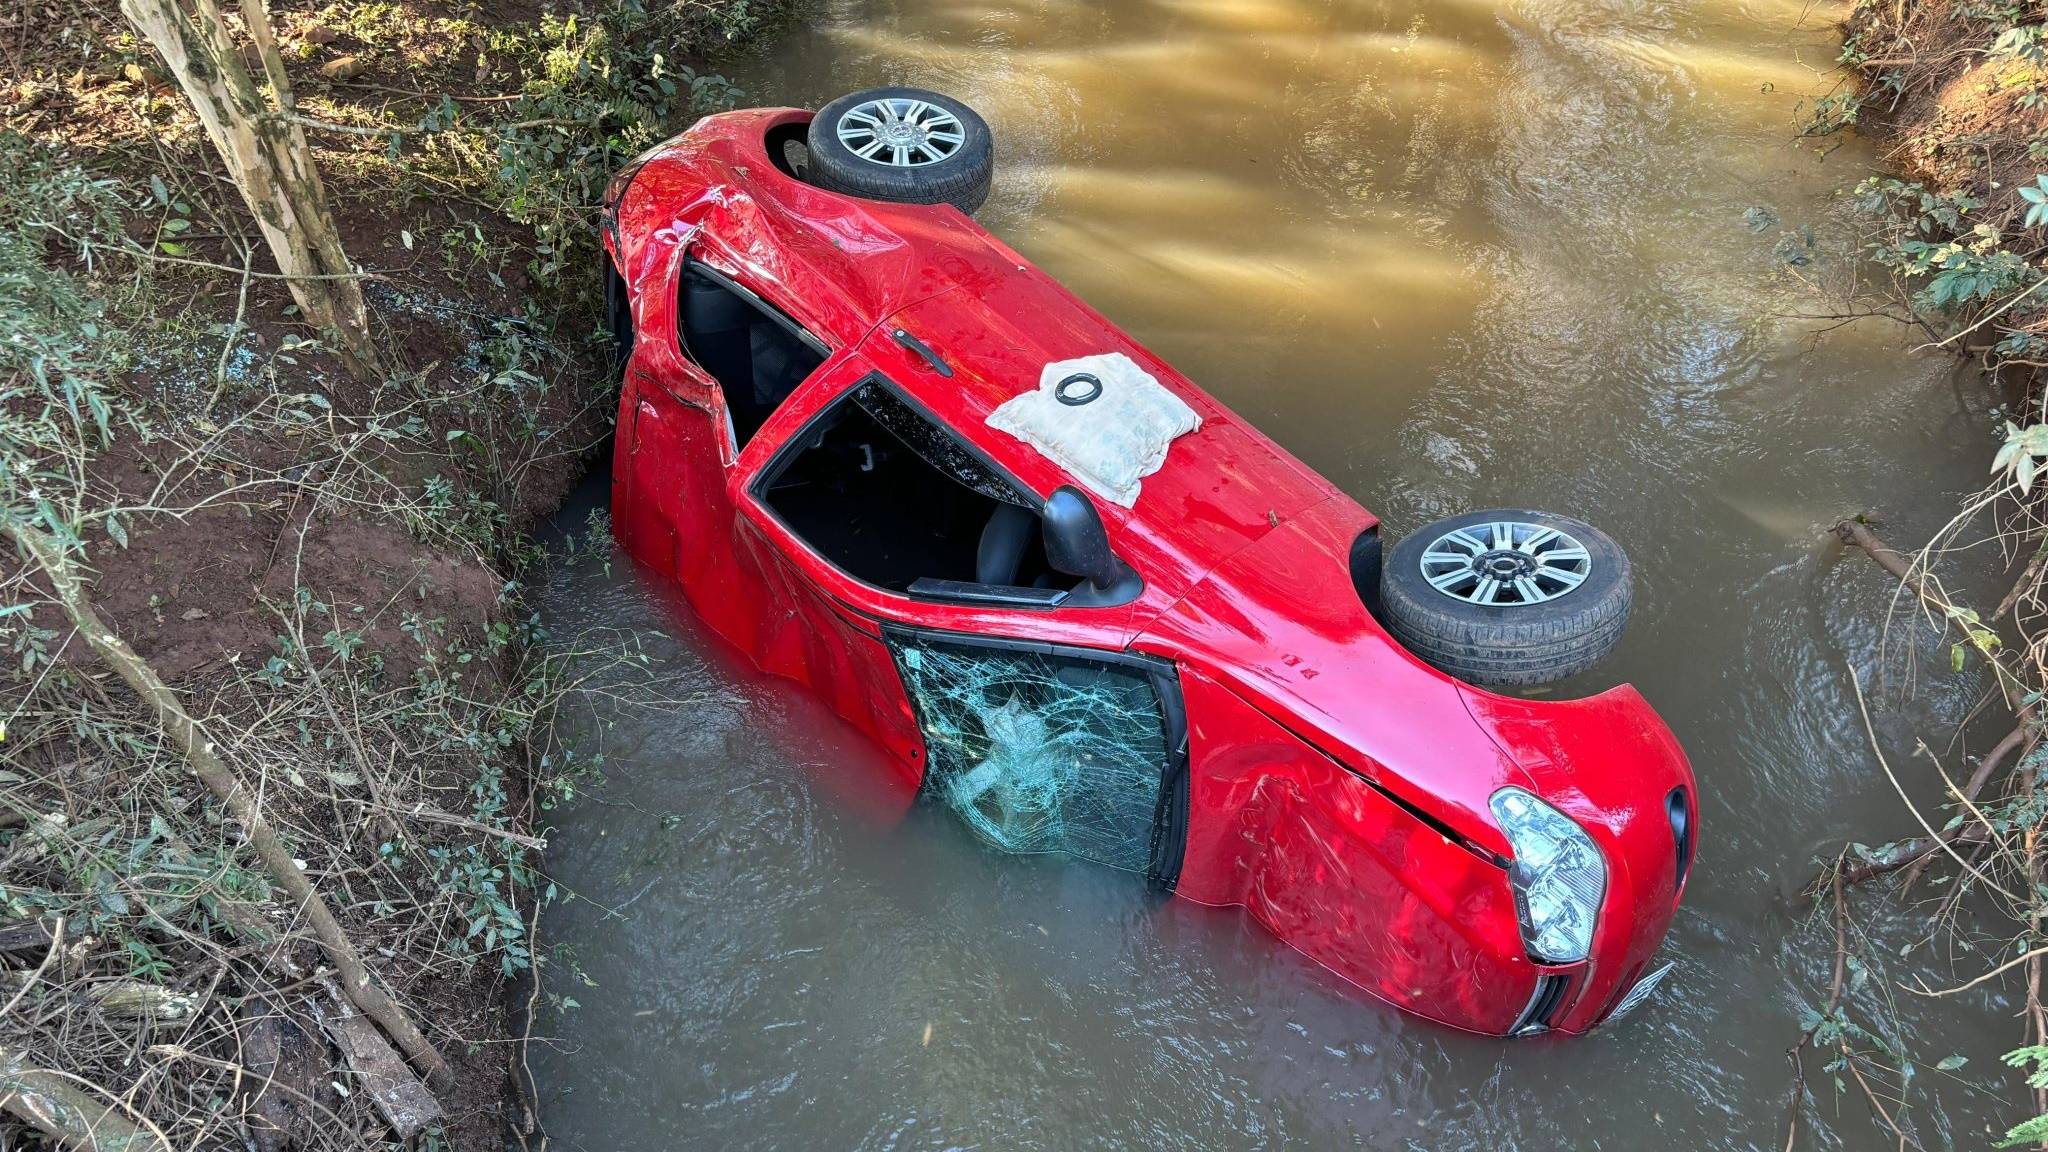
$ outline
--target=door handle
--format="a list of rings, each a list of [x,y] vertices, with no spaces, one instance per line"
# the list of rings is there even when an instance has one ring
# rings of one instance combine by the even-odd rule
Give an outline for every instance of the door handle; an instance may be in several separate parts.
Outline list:
[[[892,331],[892,338],[900,345],[912,351],[921,357],[931,369],[943,377],[951,378],[954,374],[950,366],[934,351],[922,341],[902,328],[898,328]]]

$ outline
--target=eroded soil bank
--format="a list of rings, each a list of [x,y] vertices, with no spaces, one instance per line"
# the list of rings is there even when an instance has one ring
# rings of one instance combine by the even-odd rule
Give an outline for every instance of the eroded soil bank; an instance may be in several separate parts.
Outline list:
[[[269,12],[350,258],[363,270],[384,371],[357,379],[298,317],[243,203],[166,69],[111,3],[34,0],[0,18],[0,429],[7,513],[75,531],[99,616],[170,685],[250,790],[371,968],[455,1072],[430,1105],[394,1111],[376,1090],[405,1071],[362,1053],[326,955],[148,713],[76,637],[41,576],[9,547],[0,576],[0,1034],[0,1146],[35,1145],[83,1122],[139,1132],[137,1147],[496,1147],[537,1132],[511,1075],[522,1059],[510,996],[537,959],[531,918],[555,893],[538,874],[535,816],[573,790],[587,763],[546,739],[561,659],[541,654],[524,587],[566,557],[608,544],[602,520],[545,550],[527,539],[606,442],[613,398],[596,324],[592,202],[612,168],[686,116],[725,105],[738,94],[695,64],[729,51],[776,20],[782,5],[752,0],[530,6],[371,0],[271,3]]]

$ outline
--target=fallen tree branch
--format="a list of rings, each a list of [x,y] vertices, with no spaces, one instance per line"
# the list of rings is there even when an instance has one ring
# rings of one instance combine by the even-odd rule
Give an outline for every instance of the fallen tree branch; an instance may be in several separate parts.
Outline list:
[[[2015,751],[2031,744],[2031,711],[2022,711],[2020,724],[1987,753],[1959,795],[1966,804],[1974,804],[1978,795],[2002,762]],[[1930,852],[1912,864],[1902,882],[1902,889],[1910,888],[1924,869],[1926,860],[1933,850],[1930,844]],[[1944,835],[1951,841],[1961,838],[1964,831],[1978,827],[1961,825]]]
[[[1859,710],[1873,753],[1888,779],[1908,809],[1930,838],[1936,841],[1937,847],[1944,851],[1981,883],[2011,900],[2020,899],[1966,860],[1942,837],[1916,806],[1884,756],[1871,719],[1860,681],[1860,676],[1852,665],[1846,668],[1850,676]]]
[[[407,808],[387,808],[381,809],[410,819],[453,826],[497,838],[537,851],[544,851],[549,844],[545,838],[496,827],[475,820],[428,808],[417,803]]]
[[[34,1067],[25,1053],[0,1047],[0,1106],[65,1147],[86,1152],[173,1152],[169,1138],[144,1116],[140,1127],[122,1113],[120,1104],[104,1103],[73,1082],[75,1078],[54,1070]]]
[[[333,913],[262,814],[254,799],[173,693],[142,658],[101,621],[78,576],[55,541],[36,528],[12,520],[4,525],[7,533],[47,575],[53,594],[89,646],[155,713],[160,724],[200,778],[243,829],[269,873],[304,915],[342,979],[343,990],[350,1002],[385,1031],[436,1089],[452,1086],[453,1072],[403,1010],[377,985]]]
[[[1842,871],[1841,878],[1844,884],[1854,886],[1905,869],[1920,869],[1935,855],[1941,852],[1944,842],[1950,845],[1983,843],[1987,838],[1982,826],[1966,825],[1940,837],[1918,837],[1896,844],[1890,854],[1880,860],[1868,861]]]
[[[1845,519],[1835,526],[1834,532],[1846,544],[1860,548],[1882,567],[1902,582],[1912,585],[1916,594],[1924,594],[1919,578],[1914,575],[1912,563],[1903,555],[1887,545],[1864,523],[1855,519]]]

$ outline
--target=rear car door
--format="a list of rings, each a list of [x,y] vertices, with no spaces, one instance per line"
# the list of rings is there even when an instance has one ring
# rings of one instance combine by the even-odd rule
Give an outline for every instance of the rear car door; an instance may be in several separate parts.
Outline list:
[[[742,554],[733,547],[733,508],[729,493],[740,451],[767,417],[809,382],[825,375],[832,353],[826,343],[752,288],[746,275],[698,231],[681,243],[670,298],[640,301],[639,332],[628,367],[619,430],[630,446],[615,456],[614,508],[620,510],[618,532],[636,557],[677,580],[692,605],[717,632],[748,649],[761,612],[759,583],[741,564]]]

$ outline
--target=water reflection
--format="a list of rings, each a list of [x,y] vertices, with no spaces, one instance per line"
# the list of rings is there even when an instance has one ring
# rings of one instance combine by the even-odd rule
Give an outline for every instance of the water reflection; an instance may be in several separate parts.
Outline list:
[[[1974,487],[1987,413],[1895,333],[1787,320],[1814,303],[1781,263],[1788,243],[1826,274],[1845,247],[1827,197],[1876,165],[1854,144],[1819,159],[1792,134],[1835,49],[1821,17],[1785,0],[1378,0],[1054,0],[988,4],[835,0],[738,70],[745,87],[772,102],[814,105],[866,83],[909,82],[949,90],[982,108],[997,132],[1000,174],[983,222],[1403,531],[1439,514],[1503,503],[1555,508],[1608,527],[1636,559],[1639,614],[1619,654],[1580,688],[1631,679],[1659,705],[1694,755],[1704,792],[1704,851],[1671,944],[1673,993],[1611,1033],[1579,1042],[1499,1044],[1421,1027],[1359,998],[1234,915],[1156,901],[1112,873],[987,855],[941,816],[905,807],[873,753],[802,694],[737,667],[628,572],[573,572],[550,593],[552,627],[665,624],[660,673],[730,697],[694,710],[608,717],[612,778],[597,801],[564,815],[553,864],[590,902],[561,908],[546,925],[594,981],[575,1012],[543,1021],[574,1054],[536,1058],[556,1139],[569,1147],[991,1147],[1780,1148],[1799,1005],[1826,995],[1825,960],[1794,946],[1811,857],[1846,838],[1904,833],[1906,819],[1868,757],[1843,668],[1874,653],[1887,586],[1868,564],[1836,565],[1820,531],[1843,513],[1872,508],[1908,540],[1946,519],[1951,495]],[[1933,1045],[1986,1067],[2011,1029],[1993,999],[1940,1021],[1924,1002],[1899,1005]],[[1931,1139],[1977,1140],[1995,1102],[1942,1086],[1920,1117]],[[1928,718],[1959,718],[1968,686],[1923,669]],[[1864,1146],[1856,1102],[1825,1146]]]

